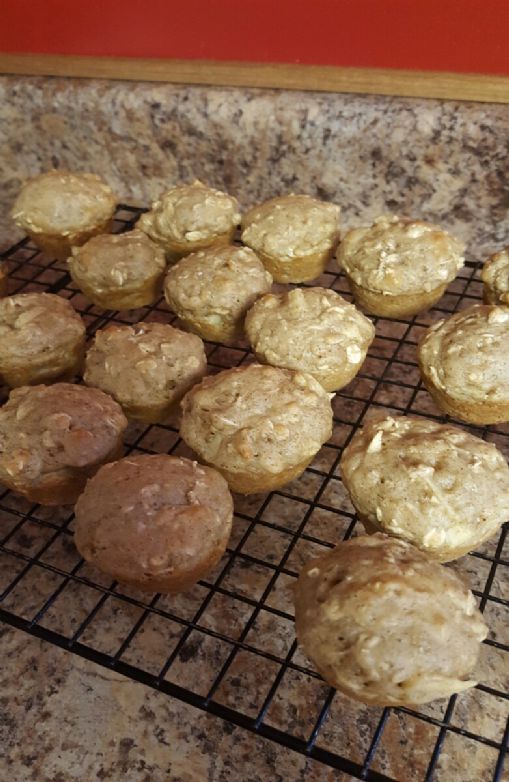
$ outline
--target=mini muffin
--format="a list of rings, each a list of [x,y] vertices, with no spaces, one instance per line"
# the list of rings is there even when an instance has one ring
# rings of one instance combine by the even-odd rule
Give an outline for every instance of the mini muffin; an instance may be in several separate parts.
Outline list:
[[[256,252],[277,283],[302,282],[314,279],[321,274],[332,255],[339,239],[339,221],[340,207],[334,204],[321,201],[306,195],[289,194],[285,196],[274,198],[254,207],[245,214],[242,221],[242,241]]]
[[[381,531],[407,540],[435,559],[444,562],[462,556],[496,534],[503,523],[509,520],[509,468],[504,457],[496,447],[458,428],[421,418],[390,416],[382,420],[370,422],[357,432],[343,453],[340,465],[342,478],[360,518],[368,532]]]
[[[0,482],[32,501],[46,505],[73,504],[83,489],[87,480],[104,463],[120,457],[122,452],[122,435],[128,423],[120,407],[111,397],[99,390],[65,383],[60,383],[50,386],[21,387],[12,391],[6,404],[0,408]]]
[[[207,364],[203,343],[197,336],[183,332],[169,325],[157,323],[139,323],[134,325],[112,325],[96,333],[94,341],[86,356],[84,378],[87,385],[97,387],[108,393],[121,405],[126,416],[150,423],[165,422],[178,408],[178,403],[183,394],[205,375]]]
[[[188,255],[169,270],[165,280],[165,296],[169,306],[189,329],[208,340],[230,342],[242,337],[245,313],[257,298],[271,289],[272,278],[254,252],[247,248],[235,246],[220,247],[216,246]]]
[[[29,179],[22,188],[15,202],[11,213],[16,225],[25,231],[39,248],[49,256],[64,261],[70,255],[71,247],[84,244],[91,236],[109,231],[116,206],[116,198],[109,186],[98,176],[90,173],[74,173],[64,170],[52,170]]]
[[[50,381],[60,378],[70,378],[81,369],[84,354],[85,338],[85,323],[67,300],[54,294],[39,293],[16,294],[0,300],[0,378],[7,385],[12,387]]]
[[[484,284],[483,293],[483,297],[486,304],[496,304],[509,305],[509,247],[506,248],[492,255],[485,263],[482,269],[481,278]]]
[[[308,563],[300,574],[295,591],[295,616],[297,637],[305,652],[328,683],[355,699],[371,705],[398,706],[424,703],[466,690],[478,683],[470,678],[488,630],[472,593],[452,570],[428,559],[425,554],[406,542],[379,534],[371,536],[360,536],[341,543],[327,554]]]
[[[407,317],[430,307],[438,301],[464,264],[464,244],[437,226],[430,223],[397,216],[385,215],[375,220],[372,226],[359,228],[349,231],[343,239],[337,253],[338,266],[345,274],[357,304],[371,314],[389,317]]]
[[[137,308],[154,303],[161,293],[163,274],[166,268],[165,252],[145,234],[140,229],[121,234],[107,234],[94,237],[83,246],[72,249],[72,255],[68,260],[68,264],[70,275],[79,288],[94,304],[105,309],[124,310]]]
[[[218,469],[228,482],[233,491],[248,494],[276,489],[300,475],[332,433],[332,412],[329,395],[311,375],[268,366],[251,365],[227,370],[206,379],[191,389],[181,402],[183,411],[180,433],[186,444],[196,452],[202,461]]]
[[[469,423],[485,425],[509,421],[509,309],[503,306],[475,305],[435,324],[427,330],[418,348],[418,358],[423,382],[436,403],[445,413]]]
[[[7,268],[7,264],[0,261],[0,297],[5,297],[8,293],[8,285]]]
[[[190,587],[214,568],[225,551],[232,529],[233,503],[227,484],[218,472],[186,459],[163,455],[139,455],[126,458],[105,466],[88,483],[75,508],[76,518],[75,544],[82,556],[112,578],[148,591],[179,592]]]
[[[332,290],[317,287],[304,289],[297,288],[282,294],[264,296],[257,301],[247,314],[245,325],[247,337],[259,361],[273,365],[306,372],[312,375],[328,391],[338,390],[350,382],[360,369],[376,333],[372,323],[353,306]]]
[[[168,260],[173,262],[184,255],[217,244],[229,244],[232,240],[236,229],[240,222],[241,217],[237,200],[224,192],[210,188],[197,180],[190,185],[177,185],[161,195],[159,199],[153,203],[150,211],[142,215],[136,226],[166,250]]]

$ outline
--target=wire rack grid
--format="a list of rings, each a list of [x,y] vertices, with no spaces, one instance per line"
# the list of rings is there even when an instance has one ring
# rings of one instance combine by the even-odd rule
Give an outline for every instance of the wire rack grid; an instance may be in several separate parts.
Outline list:
[[[47,509],[0,489],[0,620],[27,632],[358,778],[378,782],[417,780],[503,781],[503,762],[509,746],[509,698],[507,690],[509,540],[503,527],[500,536],[454,565],[466,575],[492,630],[483,650],[483,683],[464,695],[421,707],[382,709],[357,704],[328,687],[297,647],[293,629],[292,587],[303,562],[362,530],[336,471],[343,447],[374,410],[384,409],[445,420],[422,387],[416,362],[415,343],[428,324],[476,302],[481,297],[476,265],[469,262],[434,309],[408,320],[375,318],[377,335],[359,376],[334,398],[334,434],[301,478],[268,495],[235,498],[235,528],[226,554],[214,572],[188,593],[176,596],[148,595],[110,580],[82,560],[72,544],[73,514],[69,508]],[[126,313],[105,312],[91,305],[71,282],[64,263],[45,261],[27,238],[0,256],[9,266],[10,293],[37,291],[53,292],[70,299],[87,324],[89,336],[110,323],[130,323],[145,319],[173,322],[162,298],[152,306]],[[174,427],[158,425],[130,425],[126,452],[161,452],[190,455]],[[253,360],[245,343],[229,347],[208,342],[207,353],[212,372]],[[509,426],[465,427],[491,441],[509,456]],[[130,230],[142,210],[120,204],[116,217],[116,231]],[[315,284],[331,287],[349,298],[346,282],[331,266]]]

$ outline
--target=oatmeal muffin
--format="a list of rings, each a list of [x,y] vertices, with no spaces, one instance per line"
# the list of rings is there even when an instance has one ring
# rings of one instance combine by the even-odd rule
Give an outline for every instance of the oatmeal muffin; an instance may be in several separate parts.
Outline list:
[[[289,282],[297,283],[314,279],[321,274],[332,255],[339,239],[339,223],[340,207],[334,204],[321,201],[306,195],[289,194],[285,196],[274,198],[250,209],[244,216],[242,222],[242,241],[256,252],[276,282],[284,283]]]
[[[197,336],[183,332],[167,324],[141,322],[134,325],[112,325],[96,333],[94,341],[86,356],[84,378],[87,385],[97,387],[109,394],[119,403],[128,418],[141,420],[150,423],[164,422],[177,410],[179,401],[185,392],[204,376],[207,365],[203,343]]]
[[[509,421],[509,309],[503,306],[487,305],[475,305],[435,324],[427,330],[418,348],[418,358],[423,382],[438,406],[446,413],[466,422],[484,425]]]
[[[484,285],[483,292],[483,297],[486,304],[496,304],[509,305],[509,247],[506,248],[492,255],[485,263],[482,269],[481,276]]]
[[[218,472],[186,459],[163,455],[139,455],[128,457],[104,466],[88,483],[75,508],[76,518],[75,544],[82,556],[112,578],[147,591],[178,592],[187,589],[213,569],[225,551],[232,527],[233,503],[227,484]]]
[[[331,289],[315,288],[297,288],[285,293],[274,295],[266,295],[259,299],[248,312],[245,323],[247,337],[259,362],[306,372],[312,375],[328,391],[338,390],[350,382],[360,369],[375,334],[373,324],[352,305]]]
[[[72,249],[72,255],[68,260],[69,273],[82,292],[96,305],[105,309],[126,310],[153,304],[161,293],[163,275],[166,268],[166,262],[164,251],[144,233],[140,229],[121,234],[106,234],[94,237],[83,245]]]
[[[22,188],[15,202],[11,213],[16,225],[26,232],[34,242],[46,255],[64,261],[70,255],[71,247],[83,244],[94,235],[106,232],[110,229],[112,219],[116,206],[116,198],[109,186],[98,176],[90,173],[74,173],[64,170],[52,170],[29,179]]]
[[[85,339],[85,324],[69,302],[60,296],[43,293],[26,293],[0,299],[0,378],[6,385],[13,387],[49,381],[64,377],[69,379],[80,370],[83,362]]]
[[[464,244],[437,226],[430,223],[397,216],[385,215],[375,220],[372,226],[358,228],[348,232],[339,246],[337,256],[338,266],[345,274],[357,304],[371,314],[389,317],[407,317],[430,307],[438,301],[464,264]]]
[[[188,328],[205,339],[223,342],[231,342],[242,337],[245,313],[258,297],[271,289],[272,277],[251,249],[234,246],[219,247],[215,246],[186,256],[169,270],[164,283],[165,295],[168,305]]]
[[[398,706],[424,703],[468,689],[478,683],[470,678],[488,630],[472,593],[452,570],[428,559],[426,555],[407,542],[378,533],[372,536],[360,536],[341,543],[327,554],[308,563],[301,572],[295,591],[295,616],[297,637],[305,652],[328,683],[355,699],[371,705]]]
[[[205,379],[188,392],[182,402],[181,436],[190,448],[194,450],[202,461],[218,469],[234,491],[246,494],[274,490],[300,475],[332,433],[332,412],[329,395],[311,375],[268,366],[251,365],[227,370]]]
[[[111,397],[99,390],[65,383],[48,386],[21,387],[12,391],[6,404],[0,408],[0,482],[32,501],[49,506],[74,503],[83,489],[87,480],[104,463],[120,457],[122,450],[122,435],[128,423],[120,407]]]
[[[0,297],[5,297],[8,293],[8,281],[7,268],[7,264],[0,261]]]
[[[150,211],[142,215],[136,226],[166,250],[168,260],[173,262],[184,255],[215,244],[229,244],[232,240],[236,229],[240,222],[241,217],[237,200],[224,192],[210,188],[196,180],[190,185],[178,185],[163,193],[158,200],[154,202]]]
[[[509,468],[504,457],[496,447],[458,428],[421,418],[388,416],[382,420],[370,422],[357,432],[343,453],[340,464],[341,476],[359,516],[368,532],[380,531],[405,539],[438,561],[448,561],[462,556],[496,534],[503,523],[509,520]]]

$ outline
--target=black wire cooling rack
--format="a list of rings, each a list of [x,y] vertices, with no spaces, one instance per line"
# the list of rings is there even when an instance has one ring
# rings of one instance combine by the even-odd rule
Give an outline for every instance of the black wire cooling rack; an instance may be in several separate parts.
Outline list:
[[[356,518],[336,471],[342,448],[376,407],[444,420],[421,385],[414,350],[419,334],[432,322],[477,301],[481,295],[475,264],[469,262],[435,309],[408,320],[375,319],[377,334],[361,373],[334,399],[335,423],[333,436],[301,478],[270,494],[236,499],[234,530],[227,553],[213,574],[186,594],[174,596],[147,595],[109,580],[80,559],[72,543],[73,515],[69,509],[48,509],[28,502],[0,488],[0,620],[22,630],[356,777],[367,780],[478,782],[503,779],[503,764],[509,741],[509,698],[507,691],[509,541],[504,528],[498,538],[456,563],[471,585],[492,631],[482,650],[482,683],[467,693],[421,707],[384,709],[359,705],[326,686],[296,645],[293,630],[292,586],[303,562],[358,532]],[[143,320],[173,321],[162,299],[152,306],[127,313],[105,312],[88,303],[69,278],[64,263],[46,262],[26,238],[1,256],[9,268],[10,292],[49,291],[68,298],[86,321],[89,335],[111,322],[128,323]],[[175,428],[157,425],[129,426],[127,452],[163,452],[189,455]],[[251,360],[245,343],[230,347],[208,343],[208,361],[214,371]],[[467,429],[493,442],[509,457],[509,425]],[[130,229],[142,210],[120,204],[117,213],[116,231]],[[348,297],[346,282],[332,267],[315,284],[331,287]]]

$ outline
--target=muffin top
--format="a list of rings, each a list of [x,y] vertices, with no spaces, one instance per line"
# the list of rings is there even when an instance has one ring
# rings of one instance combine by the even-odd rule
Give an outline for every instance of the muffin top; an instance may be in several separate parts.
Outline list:
[[[358,228],[350,231],[344,236],[337,253],[338,264],[357,285],[389,295],[410,294],[428,292],[451,281],[464,264],[464,244],[434,224],[393,215],[384,215],[375,220],[372,226]]]
[[[419,347],[419,360],[437,387],[456,398],[471,401],[486,401],[495,402],[509,400],[509,310],[503,306],[487,305],[475,305],[434,324],[426,333]]]
[[[241,217],[237,200],[224,192],[210,188],[197,180],[189,185],[178,185],[163,193],[158,200],[153,203],[151,210],[140,217],[137,226],[154,240],[164,244],[169,241],[180,243],[193,243],[226,233],[239,224]]]
[[[288,292],[263,296],[253,305],[246,318],[246,331],[250,342],[256,352],[264,356],[266,360],[273,364],[293,369],[301,369],[305,366],[309,372],[326,372],[343,363],[360,364],[364,359],[368,347],[374,337],[375,330],[370,320],[333,290],[318,287],[310,288],[296,288]]]
[[[6,297],[0,300],[0,367],[3,363],[14,364],[23,364],[28,357],[64,350],[68,347],[74,347],[77,342],[85,337],[85,324],[68,300],[55,294],[39,293],[26,293]]]
[[[186,459],[165,455],[130,456],[102,467],[88,483],[76,506],[76,545],[85,558],[121,580],[141,582],[192,572],[209,552],[213,554],[229,534],[232,522],[233,504],[226,482],[218,472]]]
[[[437,558],[446,560],[455,557],[455,550],[472,548],[495,532],[501,524],[509,519],[509,468],[504,457],[496,447],[456,427],[421,418],[388,416],[382,420],[372,421],[356,433],[341,457],[341,472],[354,504],[363,516],[385,531],[408,540]]]
[[[339,223],[340,207],[335,204],[321,201],[306,195],[289,194],[271,199],[249,210],[244,216],[242,222],[242,241],[255,250],[277,258],[292,258],[326,251],[334,245],[339,236]]]
[[[248,248],[234,246],[218,247],[214,246],[187,256],[169,269],[165,281],[165,293],[170,307],[178,313],[196,314],[203,318],[235,319],[240,318],[256,299],[271,288],[272,278],[254,252]]]
[[[112,216],[116,206],[116,198],[109,186],[97,175],[89,173],[75,173],[64,170],[51,170],[30,179],[25,183],[16,199],[11,214],[18,227],[31,232],[67,236],[106,221]]]
[[[84,379],[88,385],[96,386],[111,394],[123,405],[138,405],[144,403],[152,405],[165,404],[176,398],[205,374],[207,364],[203,343],[200,338],[166,324],[141,322],[133,325],[112,325],[96,333],[94,341],[86,356]]]
[[[127,426],[127,421],[120,407],[111,397],[99,390],[66,383],[57,383],[49,386],[41,385],[18,388],[12,391],[6,404],[0,408],[0,483],[5,475],[9,484],[18,484],[22,487],[39,483],[49,474],[65,472],[70,468],[82,468],[101,463],[117,445],[119,437]]]
[[[85,280],[100,293],[121,286],[123,290],[135,289],[145,281],[163,273],[166,267],[164,251],[144,233],[140,229],[120,234],[105,234],[93,237],[82,246],[72,248],[72,256],[68,261],[71,274],[78,281]]]
[[[428,559],[426,555],[405,541],[377,534],[372,536],[359,536],[342,543],[325,555],[307,563],[298,580],[295,593],[297,636],[325,679],[363,702],[386,705],[400,705],[425,702],[469,688],[476,683],[467,678],[475,665],[482,640],[487,636],[487,628],[472,593],[452,570]]]
[[[509,246],[491,256],[485,263],[482,269],[481,276],[482,281],[492,290],[495,295],[497,303],[509,305]]]
[[[267,472],[276,474],[314,455],[332,433],[332,412],[329,395],[311,375],[273,367],[253,364],[224,371],[214,376],[206,378],[187,393],[182,402],[183,415],[181,426],[181,435],[185,441],[201,458],[219,468],[234,472],[241,472],[247,469],[254,474]]]

